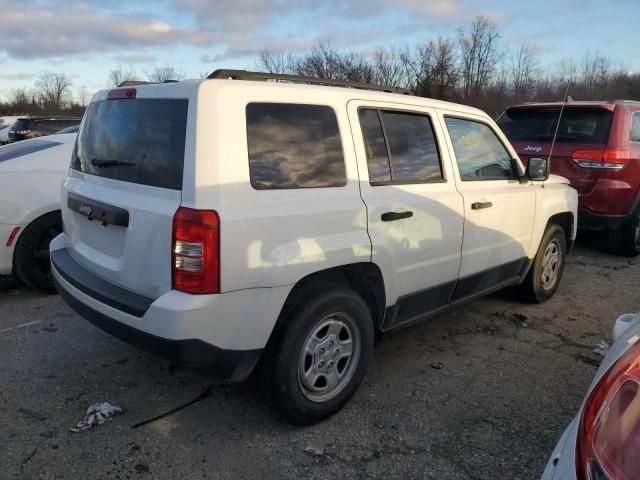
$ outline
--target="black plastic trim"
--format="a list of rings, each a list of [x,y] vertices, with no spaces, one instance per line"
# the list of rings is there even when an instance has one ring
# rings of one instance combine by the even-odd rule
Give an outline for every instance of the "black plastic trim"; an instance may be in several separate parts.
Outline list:
[[[96,220],[104,225],[111,224],[119,226],[128,227],[129,221],[129,212],[123,208],[117,207],[70,192],[68,193],[67,204],[68,208],[86,217],[91,221]]]
[[[155,299],[136,293],[112,283],[87,270],[74,259],[65,248],[50,253],[52,265],[59,274],[68,282],[79,290],[100,302],[136,317],[143,317]]]
[[[172,340],[156,336],[129,326],[111,318],[83,303],[64,289],[54,277],[55,286],[65,302],[75,311],[88,321],[104,331],[125,342],[169,360],[176,365],[193,368],[227,379],[239,381],[247,378],[259,360],[262,349],[246,350],[232,350],[222,349],[198,339]]]

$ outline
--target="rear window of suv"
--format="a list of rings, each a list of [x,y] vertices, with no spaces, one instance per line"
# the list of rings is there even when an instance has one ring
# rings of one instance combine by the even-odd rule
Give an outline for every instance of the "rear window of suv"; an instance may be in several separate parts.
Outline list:
[[[613,116],[613,112],[605,109],[564,108],[556,141],[560,143],[607,144]],[[549,142],[553,140],[560,109],[545,109],[523,108],[507,110],[499,119],[497,123],[511,142],[528,142],[532,141]]]
[[[92,175],[134,183],[170,189],[181,190],[182,184],[188,100],[176,99],[116,99],[91,103],[87,109],[79,134],[71,165],[73,169]]]

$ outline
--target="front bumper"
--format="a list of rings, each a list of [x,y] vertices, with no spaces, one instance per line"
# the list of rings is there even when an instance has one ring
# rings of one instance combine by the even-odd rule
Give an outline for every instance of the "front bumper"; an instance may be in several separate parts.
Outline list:
[[[13,259],[15,247],[19,236],[23,231],[22,227],[14,239],[11,246],[7,247],[7,242],[12,232],[16,225],[6,224],[0,223],[0,275],[10,275],[13,270]]]
[[[191,295],[172,290],[154,299],[142,296],[107,281],[89,271],[76,262],[64,246],[64,235],[59,235],[51,244],[52,271],[55,284],[63,299],[78,313],[93,324],[124,341],[168,359],[177,364],[206,371],[221,377],[239,381],[245,379],[250,374],[267,342],[290,287],[282,288],[246,290],[215,295]]]

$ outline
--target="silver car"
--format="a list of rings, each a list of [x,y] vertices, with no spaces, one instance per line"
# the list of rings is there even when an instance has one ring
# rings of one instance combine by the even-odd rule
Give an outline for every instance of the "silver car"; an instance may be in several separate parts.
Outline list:
[[[542,480],[640,480],[640,313],[623,315],[617,319],[613,331],[614,342],[600,366],[577,415],[568,426],[557,445],[542,476]]]

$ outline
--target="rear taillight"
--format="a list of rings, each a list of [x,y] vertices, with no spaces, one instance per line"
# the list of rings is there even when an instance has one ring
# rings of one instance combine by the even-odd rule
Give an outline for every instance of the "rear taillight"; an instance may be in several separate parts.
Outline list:
[[[15,131],[15,134],[22,135],[27,135],[31,133],[33,131],[29,129],[25,129],[23,130]]]
[[[636,480],[640,473],[640,342],[638,341],[605,373],[587,399],[580,420],[576,445],[576,460],[577,476],[579,480]]]
[[[176,212],[173,219],[172,274],[173,289],[193,294],[210,294],[219,293],[220,289],[220,223],[218,213],[213,211],[198,210],[180,207]]]
[[[611,149],[595,149],[591,150],[577,150],[572,155],[572,159],[581,167],[585,168],[608,169],[622,169],[630,159],[630,152],[625,150]]]

